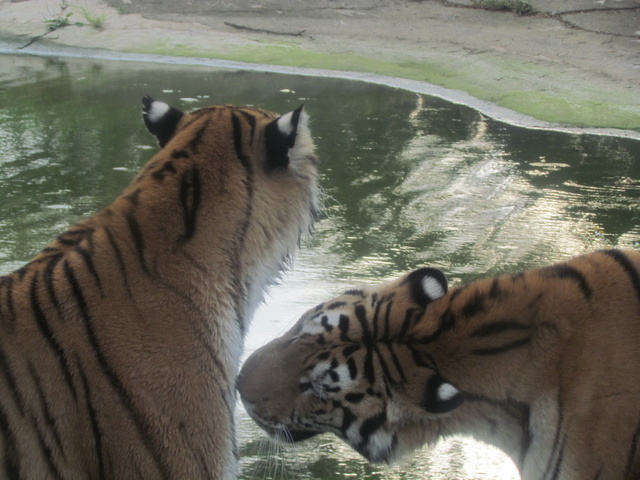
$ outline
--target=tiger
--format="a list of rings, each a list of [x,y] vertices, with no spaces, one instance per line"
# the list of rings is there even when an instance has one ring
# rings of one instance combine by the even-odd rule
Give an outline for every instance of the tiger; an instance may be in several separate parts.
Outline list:
[[[238,377],[238,389],[245,408],[254,421],[272,437],[284,442],[297,442],[325,432],[333,432],[371,462],[392,462],[424,445],[434,445],[439,439],[454,435],[467,435],[498,447],[512,459],[523,480],[619,480],[640,479],[640,252],[612,249],[583,254],[563,262],[515,274],[480,280],[450,289],[443,271],[433,268],[421,268],[381,285],[355,288],[306,312],[289,331],[254,352],[245,362]]]
[[[161,147],[110,206],[68,228],[23,267],[0,278],[0,479],[236,479],[238,474],[238,449],[234,430],[235,382],[247,327],[268,286],[277,281],[299,248],[301,237],[311,230],[318,211],[318,160],[303,106],[282,115],[257,108],[217,105],[186,112],[148,96],[143,98],[143,120]]]

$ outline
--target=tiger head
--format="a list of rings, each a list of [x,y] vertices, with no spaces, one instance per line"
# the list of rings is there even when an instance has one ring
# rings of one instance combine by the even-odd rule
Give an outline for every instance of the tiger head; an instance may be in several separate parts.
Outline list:
[[[245,363],[238,379],[238,388],[248,413],[273,438],[287,442],[299,441],[324,432],[333,432],[369,460],[389,462],[437,437],[437,428],[424,428],[426,423],[445,415],[463,404],[463,395],[439,375],[429,357],[408,338],[409,329],[421,318],[428,304],[447,293],[447,282],[441,271],[425,267],[389,283],[373,287],[367,286],[349,291],[306,312],[290,331],[255,352]]]
[[[247,300],[247,306],[238,314],[248,319],[261,300],[264,287],[275,280],[298,246],[301,235],[310,230],[317,215],[318,191],[317,183],[318,163],[308,125],[308,117],[302,106],[281,116],[258,108],[223,105],[206,107],[190,112],[184,112],[147,96],[143,100],[143,119],[149,131],[155,135],[161,149],[134,180],[119,201],[129,210],[133,204],[136,220],[148,222],[138,230],[151,232],[161,254],[154,257],[166,259],[176,265],[176,257],[167,257],[166,252],[177,252],[201,270],[218,276],[216,288],[233,289],[235,297]],[[150,269],[152,252],[147,247],[143,253]],[[235,284],[227,287],[222,283],[235,278]]]

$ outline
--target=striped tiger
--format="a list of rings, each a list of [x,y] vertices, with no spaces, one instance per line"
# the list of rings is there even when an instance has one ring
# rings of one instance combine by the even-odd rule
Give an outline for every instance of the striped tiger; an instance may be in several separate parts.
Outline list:
[[[632,480],[640,477],[640,252],[607,250],[576,257],[565,262],[517,274],[479,281],[449,290],[443,272],[430,268],[417,270],[389,283],[354,289],[307,312],[290,331],[255,352],[243,365],[238,381],[240,395],[251,417],[274,438],[293,443],[323,432],[333,432],[370,461],[389,462],[425,444],[434,444],[439,438],[458,434],[469,435],[503,449],[512,459],[524,480]]]
[[[311,228],[317,209],[317,160],[303,107],[281,116],[255,108],[216,105],[187,113],[146,96],[143,101],[143,120],[162,148],[109,207],[69,228],[26,265],[0,279],[0,479],[233,479],[237,477],[238,452],[234,437],[235,381],[246,328],[267,286],[277,278],[297,248],[301,235]]]

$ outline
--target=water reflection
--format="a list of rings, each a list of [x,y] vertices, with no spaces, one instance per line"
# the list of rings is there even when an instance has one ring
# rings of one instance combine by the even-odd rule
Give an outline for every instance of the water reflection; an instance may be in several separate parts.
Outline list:
[[[284,331],[307,308],[360,282],[377,282],[422,265],[440,266],[456,282],[528,268],[599,247],[633,247],[640,239],[638,200],[640,196],[640,142],[628,139],[562,134],[513,128],[486,118],[471,109],[413,93],[364,83],[272,74],[138,64],[36,58],[0,55],[0,233],[0,274],[21,266],[67,225],[103,207],[119,193],[157,148],[140,121],[140,97],[147,93],[186,109],[217,103],[251,104],[277,111],[289,111],[304,102],[310,114],[321,160],[325,208],[314,238],[304,244],[294,268],[258,312],[247,339],[246,355]],[[242,410],[237,411],[245,478],[478,479],[514,480],[518,475],[503,455],[468,439],[455,439],[422,451],[403,465],[391,468],[372,466],[329,435],[290,449],[276,452]]]

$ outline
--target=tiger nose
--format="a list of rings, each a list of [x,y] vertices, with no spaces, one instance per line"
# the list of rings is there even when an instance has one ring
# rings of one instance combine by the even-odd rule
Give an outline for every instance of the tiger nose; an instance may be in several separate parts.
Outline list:
[[[246,407],[248,405],[247,411],[254,408],[259,398],[263,402],[268,401],[270,389],[269,384],[270,382],[268,372],[263,371],[264,366],[261,363],[261,356],[258,350],[247,359],[243,365],[238,375],[236,385],[241,398]]]
[[[266,345],[255,351],[244,363],[238,376],[236,385],[243,402],[252,404],[253,412],[267,410],[273,413],[287,410],[299,394],[298,384],[304,368],[300,361],[293,360],[302,357],[300,347],[281,338]]]

